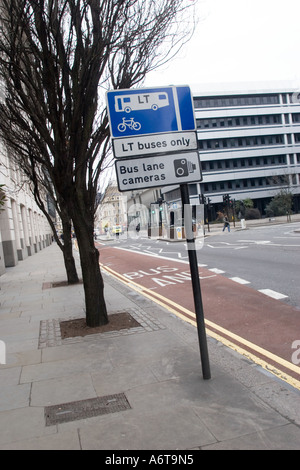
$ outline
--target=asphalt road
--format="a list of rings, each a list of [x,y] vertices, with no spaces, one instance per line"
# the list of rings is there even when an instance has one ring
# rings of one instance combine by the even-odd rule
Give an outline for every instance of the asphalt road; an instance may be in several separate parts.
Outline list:
[[[230,234],[226,231],[207,233],[204,242],[198,239],[197,244],[197,257],[199,265],[204,265],[209,269],[228,278],[233,279],[256,290],[262,290],[268,295],[274,296],[281,301],[300,309],[300,223],[291,223],[270,226],[252,227],[245,230],[235,230],[232,225]],[[110,242],[113,245],[136,252],[152,254],[157,256],[185,261],[189,261],[185,242],[173,242],[151,239],[140,233],[138,238],[128,238]]]
[[[299,341],[300,321],[300,305],[297,286],[300,246],[298,233],[295,226],[281,226],[248,230],[244,232],[216,233],[206,238],[203,246],[198,252],[199,273],[206,327],[209,335],[281,377],[292,385],[295,379],[299,385],[300,370],[292,360],[293,346],[295,340]],[[108,240],[97,244],[100,254],[100,264],[105,271],[132,289],[132,295],[141,301],[141,295],[149,298],[174,314],[196,326],[196,320],[192,287],[187,251],[184,243],[150,240],[146,236],[134,239]]]

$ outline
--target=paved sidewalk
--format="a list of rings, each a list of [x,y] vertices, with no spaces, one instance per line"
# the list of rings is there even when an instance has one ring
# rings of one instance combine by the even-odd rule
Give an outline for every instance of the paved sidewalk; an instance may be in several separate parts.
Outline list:
[[[53,245],[26,259],[0,277],[0,338],[6,345],[6,365],[0,365],[0,449],[61,450],[85,449],[126,450],[186,450],[190,453],[197,450],[234,449],[300,449],[300,393],[209,337],[208,342],[212,379],[203,381],[196,329],[105,274],[105,295],[109,314],[127,310],[142,326],[132,329],[65,340],[60,338],[59,319],[79,318],[83,316],[84,300],[82,285],[51,288],[49,283],[66,279],[62,256],[57,245]]]

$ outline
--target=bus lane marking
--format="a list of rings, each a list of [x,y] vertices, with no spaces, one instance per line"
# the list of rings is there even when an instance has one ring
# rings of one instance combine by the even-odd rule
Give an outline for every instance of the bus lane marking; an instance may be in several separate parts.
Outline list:
[[[261,367],[292,386],[300,390],[300,381],[280,369],[281,367],[300,376],[300,368],[297,366],[232,332],[205,318],[205,322],[207,329],[207,334],[231,349],[246,357],[256,364],[260,365]],[[126,273],[128,277],[115,271],[101,263],[101,267],[108,273],[129,287],[145,297],[153,301],[178,317],[197,328],[196,316],[194,312],[165,297],[154,290],[137,283],[132,278],[132,273]],[[162,274],[164,269],[169,269],[172,274],[179,269],[166,266],[161,266],[157,268],[151,268],[152,272],[148,273],[144,270],[133,272],[134,275],[138,274],[139,277],[134,277],[137,279],[157,273],[152,271],[157,271]],[[185,282],[188,276],[186,272],[175,273],[178,274],[184,274],[185,280],[182,278],[176,278],[171,281],[167,279],[161,280],[165,275],[158,279],[165,285]],[[257,356],[258,353],[266,359]],[[217,277],[215,275],[207,277]],[[280,367],[274,366],[275,363]]]
[[[179,269],[174,267],[164,266],[160,266],[155,268],[151,268],[147,271],[141,270],[124,273],[122,275],[126,278],[130,280],[143,278],[149,276],[152,281],[160,287],[164,287],[168,285],[182,284],[186,281],[191,281],[191,276],[189,271],[179,271]],[[200,280],[216,277],[216,274],[211,275],[207,276],[202,276],[200,271],[199,276]],[[150,289],[154,289],[157,287],[153,287]]]

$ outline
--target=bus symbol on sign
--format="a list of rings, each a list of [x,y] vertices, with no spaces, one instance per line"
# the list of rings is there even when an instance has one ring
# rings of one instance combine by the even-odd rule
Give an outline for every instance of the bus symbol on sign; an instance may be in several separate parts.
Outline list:
[[[162,107],[169,106],[169,101],[168,96],[166,92],[149,92],[151,93],[136,94],[132,94],[120,95],[115,97],[115,112],[124,112],[129,113],[132,111],[147,110],[151,110],[155,111]]]
[[[127,89],[111,90],[106,93],[107,107],[111,134],[112,138],[120,138],[143,135],[169,133],[184,131],[196,131],[196,126],[191,92],[188,86],[170,86],[168,87],[147,88],[139,89]]]

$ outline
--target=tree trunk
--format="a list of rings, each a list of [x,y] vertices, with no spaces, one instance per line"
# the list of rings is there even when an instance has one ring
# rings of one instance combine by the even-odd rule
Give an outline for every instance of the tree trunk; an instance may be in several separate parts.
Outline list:
[[[94,228],[93,223],[87,223],[89,214],[82,215],[79,210],[74,212],[72,218],[78,243],[81,263],[82,276],[85,294],[86,320],[87,326],[94,327],[104,325],[108,323],[108,318],[104,295],[104,284],[99,264],[99,253],[94,244]]]
[[[61,247],[63,254],[66,271],[67,276],[68,284],[75,284],[79,282],[79,280],[73,255],[72,238],[71,223],[69,217],[64,217],[63,214],[61,218],[63,229],[63,242]]]

